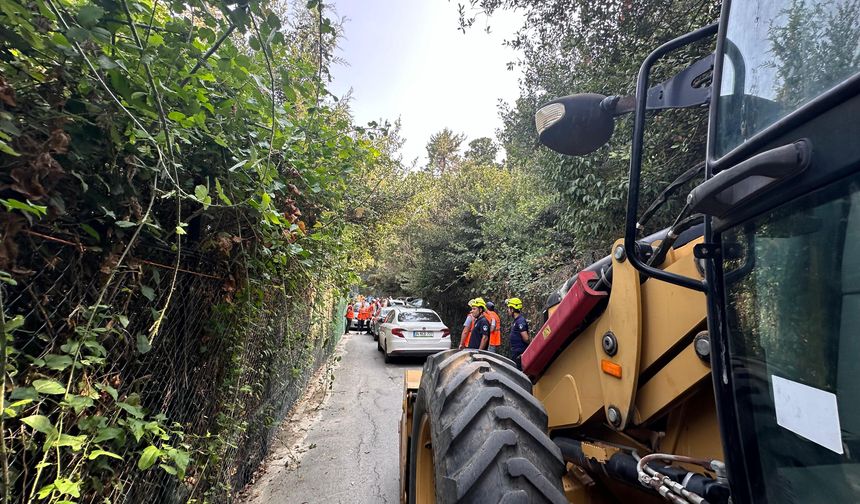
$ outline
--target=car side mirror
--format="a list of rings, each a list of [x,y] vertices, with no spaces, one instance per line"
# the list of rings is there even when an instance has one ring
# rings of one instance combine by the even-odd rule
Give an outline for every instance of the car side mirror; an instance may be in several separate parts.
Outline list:
[[[562,97],[542,105],[535,115],[535,122],[540,142],[556,152],[569,155],[584,155],[595,151],[608,142],[614,130],[614,116],[602,107],[601,103],[606,97],[600,94],[587,93]]]

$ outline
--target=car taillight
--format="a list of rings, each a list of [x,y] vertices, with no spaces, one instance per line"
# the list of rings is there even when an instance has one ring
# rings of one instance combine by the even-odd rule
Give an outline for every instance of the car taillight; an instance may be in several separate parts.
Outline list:
[[[403,330],[404,332],[404,330],[400,328],[393,328],[391,331],[392,335],[403,338],[405,337]]]
[[[446,328],[444,329],[442,329],[442,338],[445,338],[450,336],[450,330]]]

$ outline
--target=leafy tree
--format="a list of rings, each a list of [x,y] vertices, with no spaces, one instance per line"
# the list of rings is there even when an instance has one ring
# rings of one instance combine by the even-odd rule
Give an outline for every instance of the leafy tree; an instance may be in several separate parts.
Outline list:
[[[500,9],[517,9],[524,14],[524,24],[508,44],[521,54],[516,64],[523,70],[519,99],[502,107],[503,124],[500,140],[507,154],[507,163],[534,172],[553,196],[559,218],[557,223],[559,247],[576,247],[580,258],[605,254],[607,245],[622,232],[625,211],[631,123],[625,116],[616,120],[616,132],[609,144],[590,155],[576,158],[557,154],[537,144],[533,121],[534,113],[541,104],[556,97],[583,92],[624,95],[632,93],[639,66],[648,53],[667,40],[714,21],[717,17],[720,1],[704,0],[691,4],[678,0],[659,2],[652,0],[610,0],[603,2],[580,0],[471,0],[470,4],[481,15],[489,15]],[[643,206],[679,174],[703,159],[707,117],[702,109],[652,113],[647,124],[642,194]],[[655,70],[652,83],[662,80],[714,49],[711,41],[670,54]],[[681,207],[682,201],[672,201],[653,221],[665,226]],[[461,24],[467,28],[476,19],[461,12]]]
[[[498,147],[492,139],[487,137],[483,137],[472,140],[468,145],[468,148],[465,154],[465,160],[486,165],[495,163],[495,161],[498,151]]]
[[[460,151],[461,145],[465,139],[465,134],[460,133],[456,135],[453,131],[446,127],[438,133],[431,135],[426,147],[428,158],[428,163],[427,170],[432,173],[438,175],[444,174],[457,167],[461,159]]]
[[[662,42],[717,19],[718,0],[703,0],[691,5],[680,0],[608,0],[602,3],[585,0],[470,0],[470,6],[491,19],[497,9],[516,9],[524,14],[524,25],[508,44],[518,51],[522,77],[518,99],[500,109],[503,126],[498,137],[507,159],[503,168],[487,162],[493,142],[481,138],[470,144],[465,160],[456,172],[439,173],[438,164],[431,164],[439,177],[416,174],[406,178],[416,190],[406,206],[410,211],[391,222],[389,244],[369,280],[427,298],[453,328],[462,321],[466,301],[477,294],[497,302],[513,294],[526,300],[526,314],[538,325],[546,295],[584,265],[608,254],[612,241],[623,233],[631,127],[629,119],[620,117],[611,144],[586,157],[575,158],[556,154],[537,144],[533,116],[539,106],[552,98],[580,92],[631,94],[640,62]],[[653,113],[648,120],[642,204],[703,157],[706,115],[702,109]],[[666,78],[713,49],[713,45],[703,44],[669,56],[655,70],[654,83]],[[683,202],[673,202],[654,218],[665,225]],[[474,21],[461,8],[461,19],[464,30]]]

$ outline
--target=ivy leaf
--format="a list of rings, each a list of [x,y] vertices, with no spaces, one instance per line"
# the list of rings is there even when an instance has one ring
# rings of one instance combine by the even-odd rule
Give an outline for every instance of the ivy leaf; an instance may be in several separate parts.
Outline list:
[[[37,494],[38,499],[43,499],[45,498],[52,493],[55,489],[55,485],[53,483],[45,486],[41,488]]]
[[[49,354],[44,357],[45,366],[53,370],[61,371],[65,369],[73,364],[73,360],[70,356],[66,355]]]
[[[123,432],[122,429],[114,427],[106,427],[100,429],[95,436],[92,441],[93,443],[97,443],[118,438]]]
[[[137,418],[142,418],[145,416],[142,407],[132,405],[125,402],[117,402],[117,406],[124,410],[130,414]]]
[[[141,295],[143,295],[147,300],[152,301],[154,300],[155,296],[155,292],[154,292],[153,288],[150,287],[145,285],[141,285]]]
[[[110,70],[118,67],[118,63],[113,60],[104,54],[99,56],[98,61],[101,68],[105,70]]]
[[[89,4],[83,7],[79,12],[77,18],[80,25],[86,28],[91,28],[95,26],[105,13],[104,9],[96,5]]]
[[[100,241],[100,236],[98,232],[91,226],[87,224],[81,222],[80,226],[86,233],[95,239]]]
[[[150,33],[148,40],[149,44],[152,46],[160,46],[164,44],[164,39],[160,34],[154,33]]]
[[[35,387],[20,387],[13,389],[10,395],[10,399],[15,400],[26,400],[24,399],[36,400],[38,399],[38,395],[34,388]]]
[[[69,479],[65,478],[57,478],[53,483],[55,489],[62,495],[70,495],[73,497],[80,497],[80,482],[75,482]]]
[[[203,185],[197,185],[194,190],[195,197],[198,201],[202,203],[208,196],[208,192],[209,192],[207,187]]]
[[[168,118],[175,121],[180,122],[186,119],[186,115],[181,112],[177,111],[172,111],[168,114]]]
[[[93,460],[101,456],[106,456],[120,460],[124,460],[121,456],[115,453],[104,450],[98,449],[90,452],[88,456],[88,460]]]
[[[4,141],[0,139],[0,152],[6,153],[6,154],[17,157],[21,155],[11,147]]]
[[[19,328],[24,325],[24,319],[22,315],[18,315],[13,318],[6,321],[5,326],[5,331],[8,335],[12,333]]]
[[[160,449],[152,445],[150,445],[143,450],[137,464],[138,469],[145,470],[153,466],[162,453]]]
[[[75,395],[70,394],[65,397],[65,401],[68,405],[72,407],[77,414],[86,409],[93,405],[93,399],[87,396]]]
[[[78,42],[82,42],[87,41],[90,35],[90,32],[83,28],[76,26],[71,26],[66,33],[67,37],[73,41]]]
[[[47,215],[47,206],[36,205],[27,201],[26,203],[13,199],[0,199],[0,203],[9,211],[13,210],[17,210],[40,217]]]
[[[0,282],[3,282],[8,284],[9,285],[15,286],[17,285],[17,281],[13,278],[8,273],[4,271],[0,271]],[[8,334],[8,329],[7,332]]]
[[[139,353],[144,354],[148,353],[151,349],[151,345],[146,335],[142,334],[137,334],[136,342],[136,346]]]
[[[65,387],[58,382],[54,380],[48,380],[41,379],[37,380],[34,380],[32,384],[35,389],[38,393],[52,395],[58,395],[66,393]]]
[[[46,434],[55,434],[56,430],[49,419],[45,416],[41,415],[32,415],[21,419],[22,422],[31,427],[38,432]]]
[[[63,433],[61,433],[57,439],[52,443],[56,446],[61,447],[65,446],[69,447],[74,451],[79,451],[87,439],[87,435],[81,435],[75,436]]]
[[[218,179],[215,179],[216,194],[221,201],[227,205],[232,205],[232,201],[226,195],[224,192],[220,182]]]

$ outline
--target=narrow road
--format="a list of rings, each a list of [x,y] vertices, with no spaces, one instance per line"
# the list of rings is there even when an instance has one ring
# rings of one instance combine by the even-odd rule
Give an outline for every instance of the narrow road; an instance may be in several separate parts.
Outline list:
[[[324,382],[316,394],[312,391],[287,422],[272,447],[272,452],[260,477],[246,492],[245,504],[316,503],[380,503],[395,504],[399,502],[399,445],[398,430],[401,413],[401,400],[404,370],[421,368],[424,359],[403,360],[386,365],[374,339],[368,334],[349,333],[340,344],[341,361],[334,371],[333,387],[327,395]]]

